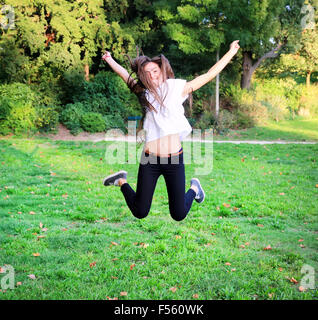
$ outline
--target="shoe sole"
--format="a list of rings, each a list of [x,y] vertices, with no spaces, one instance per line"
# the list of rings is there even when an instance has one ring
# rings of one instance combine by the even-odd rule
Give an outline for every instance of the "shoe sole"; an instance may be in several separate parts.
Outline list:
[[[120,171],[106,177],[103,181],[103,185],[105,186],[105,181],[114,177],[121,174],[126,174],[127,176],[127,172],[122,170],[123,171]]]
[[[203,200],[199,202],[198,199],[195,199],[198,203],[202,203],[205,199],[205,193],[203,189],[199,180],[200,179],[195,178],[191,179],[194,180],[198,183],[203,194]]]

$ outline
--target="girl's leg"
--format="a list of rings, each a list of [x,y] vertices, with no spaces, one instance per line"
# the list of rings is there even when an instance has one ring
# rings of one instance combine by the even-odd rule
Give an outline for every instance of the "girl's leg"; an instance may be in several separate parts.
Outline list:
[[[137,218],[141,219],[146,217],[149,213],[152,201],[153,195],[157,181],[160,175],[160,169],[157,165],[148,163],[146,164],[140,164],[139,166],[136,193],[128,183],[124,183],[120,188],[123,194],[127,204],[133,215]]]
[[[183,158],[182,153],[179,158],[180,164],[167,164],[161,165],[163,175],[166,183],[169,200],[169,205],[170,213],[173,219],[177,221],[183,220],[187,215],[190,210],[193,201],[197,193],[191,188],[185,193],[185,171],[183,162]]]

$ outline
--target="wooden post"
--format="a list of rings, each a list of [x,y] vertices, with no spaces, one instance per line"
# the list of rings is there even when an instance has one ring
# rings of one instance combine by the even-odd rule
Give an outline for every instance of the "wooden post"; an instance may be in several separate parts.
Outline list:
[[[216,79],[216,116],[218,119],[219,111],[219,74],[217,74]],[[217,63],[219,60],[219,48],[217,51]]]

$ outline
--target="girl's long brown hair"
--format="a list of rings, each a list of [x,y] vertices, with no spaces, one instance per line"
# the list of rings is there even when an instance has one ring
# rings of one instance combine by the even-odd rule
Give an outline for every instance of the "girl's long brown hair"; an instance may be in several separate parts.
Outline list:
[[[143,115],[138,128],[138,131],[141,130],[146,113],[148,110],[152,111],[157,112],[150,102],[146,99],[146,90],[153,95],[153,96],[159,103],[161,107],[164,107],[164,102],[167,92],[165,86],[161,86],[159,92],[147,75],[144,69],[147,64],[151,62],[156,63],[161,70],[162,78],[164,84],[167,79],[175,79],[174,73],[168,60],[163,54],[150,58],[144,55],[139,55],[139,50],[137,50],[137,56],[133,61],[127,54],[126,56],[129,60],[132,72],[127,82],[127,84],[130,89],[137,97],[142,108],[142,113]],[[133,73],[137,76],[137,80],[131,77]]]

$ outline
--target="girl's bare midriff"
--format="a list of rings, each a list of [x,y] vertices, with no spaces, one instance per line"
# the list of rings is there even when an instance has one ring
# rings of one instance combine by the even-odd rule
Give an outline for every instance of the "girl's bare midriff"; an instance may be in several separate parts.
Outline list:
[[[172,153],[178,153],[181,148],[181,144],[179,134],[172,134],[160,138],[156,140],[150,141],[146,143],[144,148],[146,152],[153,153],[159,156],[166,156]]]

